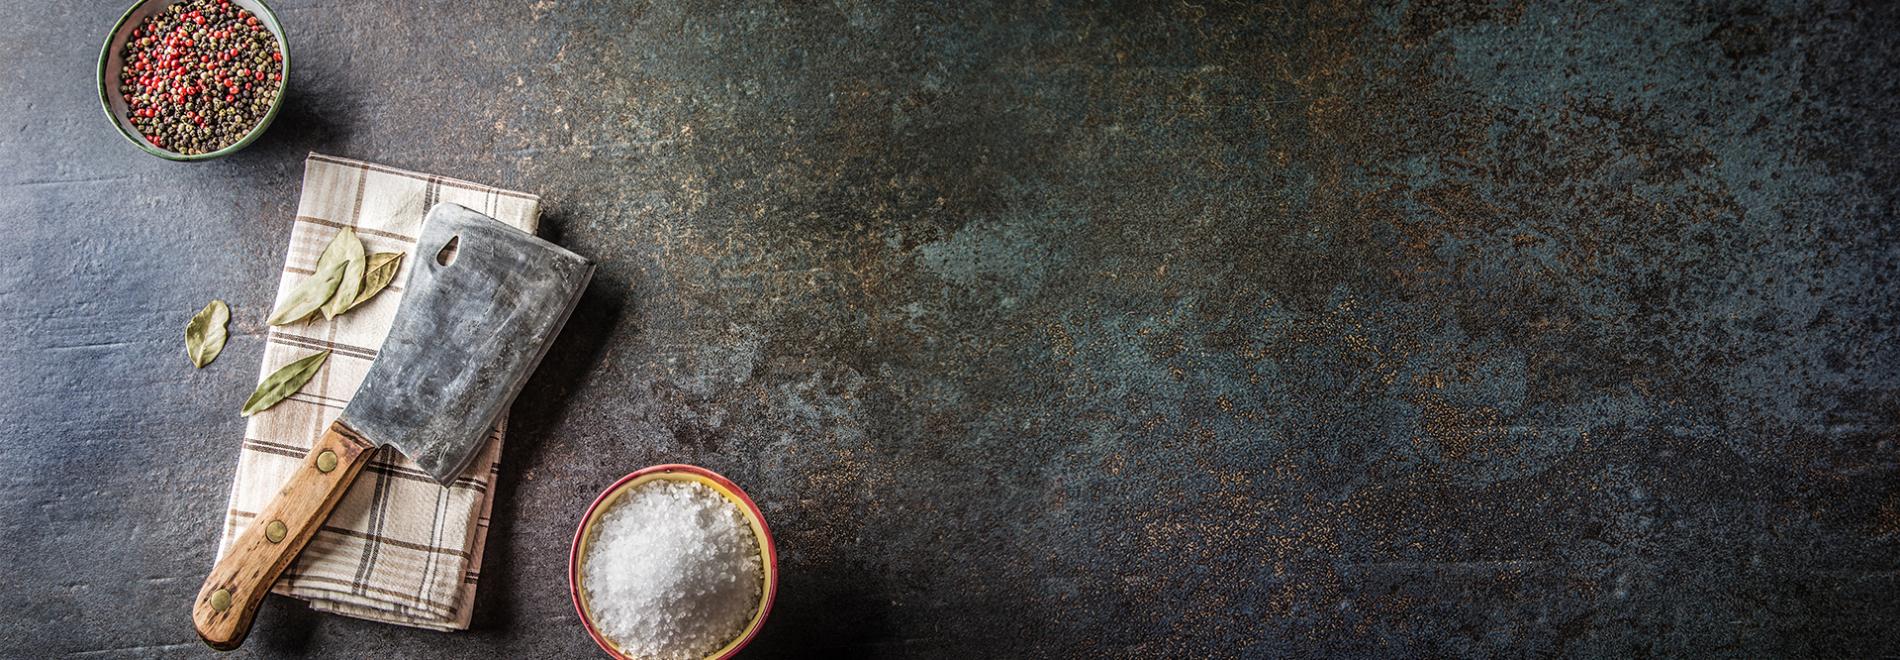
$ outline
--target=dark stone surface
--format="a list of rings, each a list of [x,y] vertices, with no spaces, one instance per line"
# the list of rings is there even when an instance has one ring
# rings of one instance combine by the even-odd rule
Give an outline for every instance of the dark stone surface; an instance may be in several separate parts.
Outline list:
[[[546,236],[600,261],[602,270],[558,347],[516,405],[475,631],[442,635],[314,614],[291,600],[268,601],[242,656],[585,658],[595,652],[568,605],[563,573],[571,524],[596,491],[632,468],[680,460],[720,470],[751,490],[777,530],[785,576],[778,607],[751,655],[1333,655],[1870,656],[1900,653],[1900,348],[1896,328],[1900,16],[1893,3],[1509,3],[1031,4],[431,2],[281,1],[295,60],[289,108],[260,144],[221,162],[182,165],[146,157],[111,131],[91,92],[93,60],[119,2],[15,2],[0,30],[0,220],[0,656],[200,656],[186,606],[209,565],[271,292],[307,151],[314,150],[532,190],[546,199]],[[194,372],[181,353],[181,326],[211,296],[233,303],[233,342],[212,368]]]

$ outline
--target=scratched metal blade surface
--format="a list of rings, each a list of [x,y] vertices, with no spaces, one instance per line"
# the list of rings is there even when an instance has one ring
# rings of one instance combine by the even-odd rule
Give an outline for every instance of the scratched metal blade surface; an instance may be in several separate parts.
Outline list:
[[[441,203],[429,210],[414,256],[412,271],[387,340],[340,419],[376,443],[392,445],[418,463],[440,483],[449,484],[473,458],[490,428],[516,397],[559,332],[595,270],[590,260],[487,216],[455,204]],[[446,266],[437,257],[453,239],[457,245]]]

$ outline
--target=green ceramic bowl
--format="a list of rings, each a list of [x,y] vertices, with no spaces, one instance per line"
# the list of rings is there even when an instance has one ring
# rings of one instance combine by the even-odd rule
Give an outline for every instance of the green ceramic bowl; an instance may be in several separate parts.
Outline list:
[[[283,59],[280,72],[282,76],[277,96],[262,119],[237,142],[215,151],[192,155],[181,154],[153,144],[137,131],[126,118],[127,105],[119,90],[118,78],[122,63],[121,51],[127,34],[149,17],[182,0],[138,0],[123,14],[110,32],[99,56],[97,74],[99,99],[105,112],[120,134],[146,152],[159,157],[176,161],[198,161],[218,158],[235,152],[249,145],[263,133],[275,117],[283,104],[290,74],[290,53],[283,29],[275,13],[262,0],[230,0],[236,5],[255,15],[277,41]]]

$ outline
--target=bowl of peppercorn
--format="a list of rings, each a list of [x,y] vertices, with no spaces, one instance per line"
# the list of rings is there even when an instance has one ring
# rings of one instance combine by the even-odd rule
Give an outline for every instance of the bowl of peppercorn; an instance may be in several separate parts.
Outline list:
[[[206,160],[228,155],[254,142],[266,129],[279,110],[288,77],[289,62],[283,30],[274,12],[260,0],[139,0],[124,13],[109,35],[98,61],[99,96],[104,110],[124,137],[150,154],[175,161]]]

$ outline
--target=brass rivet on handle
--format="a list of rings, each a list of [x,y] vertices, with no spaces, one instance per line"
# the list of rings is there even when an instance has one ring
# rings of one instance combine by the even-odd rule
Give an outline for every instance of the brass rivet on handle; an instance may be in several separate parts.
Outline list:
[[[218,589],[210,594],[208,598],[208,602],[212,609],[216,611],[221,612],[228,610],[231,606],[232,598],[231,592],[227,589]]]
[[[334,451],[326,450],[318,454],[316,461],[316,466],[319,471],[325,473],[333,471],[337,466],[338,458]]]
[[[268,523],[265,531],[267,539],[274,544],[280,542],[285,538],[287,531],[287,527],[281,520],[273,520]]]

